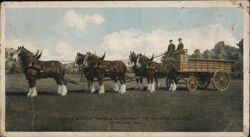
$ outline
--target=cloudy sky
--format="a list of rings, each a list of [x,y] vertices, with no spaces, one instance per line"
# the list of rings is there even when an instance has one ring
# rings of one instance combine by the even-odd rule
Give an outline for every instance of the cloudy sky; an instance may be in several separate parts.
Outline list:
[[[140,52],[150,56],[154,53],[156,55],[164,52],[168,46],[169,39],[173,39],[176,44],[179,37],[183,38],[184,45],[190,54],[197,48],[201,50],[210,49],[219,41],[225,41],[226,44],[233,46],[243,38],[243,11],[238,8],[74,8],[70,9],[64,8],[11,8],[6,9],[5,36],[6,46],[14,48],[20,45],[23,45],[32,51],[39,49],[43,49],[42,60],[74,60],[77,52],[84,53],[88,51],[95,52],[101,55],[106,50],[106,59],[127,59],[130,51]]]

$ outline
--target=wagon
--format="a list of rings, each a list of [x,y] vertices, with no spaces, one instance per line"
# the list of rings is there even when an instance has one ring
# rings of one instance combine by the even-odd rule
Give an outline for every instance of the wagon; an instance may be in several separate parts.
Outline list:
[[[186,48],[183,52],[175,53],[175,55],[174,59],[168,59],[168,61],[173,61],[171,62],[175,64],[177,71],[177,76],[178,84],[186,84],[187,89],[192,92],[197,90],[197,88],[204,89],[205,89],[212,83],[215,89],[219,91],[224,91],[228,89],[230,85],[230,74],[233,73],[232,65],[234,61],[235,60],[226,60],[208,59],[192,58],[188,58],[187,52]],[[166,79],[166,84],[168,88],[169,86],[169,81],[170,80]]]

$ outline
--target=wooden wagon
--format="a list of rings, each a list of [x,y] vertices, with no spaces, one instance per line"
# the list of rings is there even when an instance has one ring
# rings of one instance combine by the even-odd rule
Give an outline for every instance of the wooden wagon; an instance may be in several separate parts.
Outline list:
[[[204,89],[207,88],[212,82],[215,89],[216,89],[220,91],[224,91],[228,89],[230,85],[230,74],[233,73],[232,65],[234,61],[232,60],[222,60],[208,59],[192,58],[188,58],[187,51],[188,50],[184,50],[184,51],[179,53],[175,53],[174,59],[170,59],[167,61],[172,61],[175,65],[177,69],[178,81],[179,84],[185,84],[189,91],[194,91],[198,88]],[[166,83],[167,87],[169,86],[169,82],[167,78]]]

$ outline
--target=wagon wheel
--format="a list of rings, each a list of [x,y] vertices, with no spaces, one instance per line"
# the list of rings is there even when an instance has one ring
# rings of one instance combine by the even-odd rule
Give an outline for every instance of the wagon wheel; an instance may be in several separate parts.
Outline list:
[[[210,84],[211,78],[209,74],[201,74],[200,76],[199,74],[198,81],[198,88],[202,89],[206,89]]]
[[[216,89],[220,91],[224,91],[228,89],[230,85],[230,77],[228,73],[223,70],[220,70],[214,73],[213,81],[213,84]]]
[[[187,80],[187,84],[186,82],[188,90],[191,92],[196,91],[198,85],[198,81],[196,77],[194,76],[190,76]]]

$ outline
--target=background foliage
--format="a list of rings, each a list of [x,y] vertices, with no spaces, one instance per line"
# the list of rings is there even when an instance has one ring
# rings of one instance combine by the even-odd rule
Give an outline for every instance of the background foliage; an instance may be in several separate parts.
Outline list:
[[[236,60],[235,61],[233,65],[234,71],[235,71],[234,76],[238,78],[242,78],[243,76],[243,39],[237,44],[238,48],[233,47],[229,45],[224,45],[226,44],[222,41],[221,41],[216,44],[215,44],[214,48],[210,50],[205,50],[202,54],[199,49],[196,49],[193,54],[189,55],[189,58],[195,58],[214,59],[232,60]],[[22,71],[21,65],[12,60],[12,57],[16,50],[12,48],[6,48],[5,53],[5,57],[6,73],[21,73]],[[73,74],[80,73],[80,71],[79,69],[75,67],[73,63],[68,63],[63,65],[65,65],[66,74],[67,73],[71,73]],[[128,73],[132,73],[133,71],[131,67],[132,66],[128,66]],[[162,56],[162,59],[160,60],[163,60],[167,58],[166,53]]]

